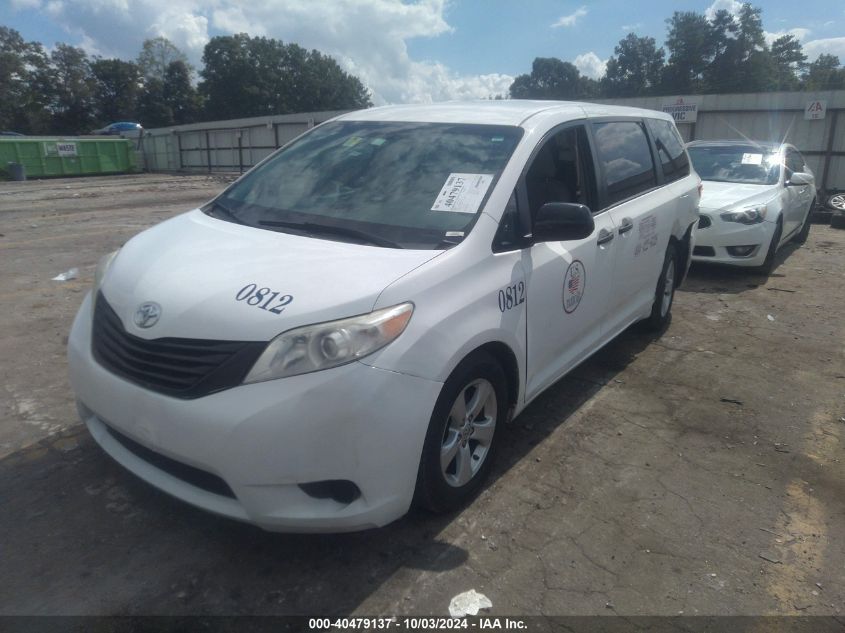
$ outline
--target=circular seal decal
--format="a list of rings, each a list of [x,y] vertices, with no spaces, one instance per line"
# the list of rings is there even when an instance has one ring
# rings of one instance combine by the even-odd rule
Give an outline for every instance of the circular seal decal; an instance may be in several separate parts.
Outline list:
[[[573,260],[566,272],[563,285],[562,301],[564,310],[567,314],[572,313],[578,306],[585,291],[586,279],[586,272],[583,263],[579,260]]]
[[[160,305],[154,302],[146,302],[139,306],[134,315],[134,321],[137,326],[141,328],[149,328],[155,325],[159,319],[162,310]]]

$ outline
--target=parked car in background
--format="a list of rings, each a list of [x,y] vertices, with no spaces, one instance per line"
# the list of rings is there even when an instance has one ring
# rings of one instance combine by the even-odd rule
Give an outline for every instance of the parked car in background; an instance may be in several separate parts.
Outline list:
[[[700,218],[696,231],[693,261],[757,267],[766,274],[772,272],[776,250],[790,240],[800,243],[806,242],[811,224],[809,215],[815,203],[815,179],[799,151],[793,145],[750,141],[714,140],[691,142],[687,146],[693,165],[703,182],[703,192],[700,207]]]
[[[21,137],[25,136],[24,134],[12,131],[0,131],[0,136],[7,137]]]
[[[135,138],[144,130],[140,123],[134,122],[115,122],[92,132],[92,134],[99,135],[120,135]]]
[[[93,288],[79,310],[68,342],[69,370],[80,414],[100,447],[135,474],[187,503],[272,530],[343,531],[383,525],[405,514],[413,501],[438,512],[457,508],[478,492],[491,468],[504,425],[538,395],[633,323],[642,320],[658,332],[669,323],[674,293],[689,265],[693,227],[698,220],[699,183],[671,116],[654,111],[605,105],[516,100],[375,108],[349,113],[317,126],[264,160],[208,204],[139,234],[98,265]]]

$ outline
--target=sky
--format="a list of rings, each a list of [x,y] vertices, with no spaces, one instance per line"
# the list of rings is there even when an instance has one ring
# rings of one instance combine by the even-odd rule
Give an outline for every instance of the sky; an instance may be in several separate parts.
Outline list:
[[[675,11],[695,11],[709,15],[720,7],[736,13],[741,5],[737,0],[595,0],[248,0],[0,0],[0,24],[19,30],[25,39],[42,42],[49,51],[58,41],[81,47],[91,55],[135,59],[145,39],[164,35],[182,49],[196,67],[201,67],[202,48],[212,36],[242,32],[276,38],[328,53],[372,91],[374,103],[420,103],[504,95],[516,75],[529,72],[534,57],[555,57],[574,63],[582,73],[598,79],[619,40],[629,32],[652,37],[662,46],[666,35],[666,19]],[[769,40],[788,32],[798,36],[810,61],[822,53],[836,54],[845,64],[845,7],[841,0],[814,0],[806,5],[786,0],[758,0],[752,4],[763,8],[763,24]]]

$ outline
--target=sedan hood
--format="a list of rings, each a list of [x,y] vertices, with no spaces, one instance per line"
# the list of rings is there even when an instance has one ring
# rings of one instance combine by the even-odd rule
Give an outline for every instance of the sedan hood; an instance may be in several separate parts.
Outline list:
[[[760,185],[726,182],[704,181],[700,206],[700,210],[718,210],[748,206],[768,203],[777,193],[779,185]]]
[[[170,337],[249,341],[266,341],[291,328],[371,312],[380,291],[400,277],[439,255],[443,251],[391,249],[319,239],[248,227],[212,218],[197,210],[162,223],[130,240],[115,258],[102,283],[102,292],[129,332],[147,339]],[[160,305],[160,316],[155,324],[143,329],[135,323],[135,314],[146,301]],[[253,299],[255,306],[248,303],[254,289],[269,289],[262,300]],[[293,298],[286,306],[279,300],[287,294]],[[275,291],[277,298],[267,301]]]

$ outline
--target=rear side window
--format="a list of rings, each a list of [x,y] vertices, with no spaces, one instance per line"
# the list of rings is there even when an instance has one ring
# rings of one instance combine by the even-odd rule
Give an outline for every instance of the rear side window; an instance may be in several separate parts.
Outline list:
[[[607,194],[606,206],[634,196],[656,186],[656,176],[650,148],[645,131],[641,123],[633,121],[622,121],[618,122],[596,123],[594,129],[597,152],[604,176]]]
[[[664,178],[667,183],[677,180],[689,175],[690,171],[689,161],[678,133],[673,123],[665,120],[647,119],[647,125],[654,139]]]

